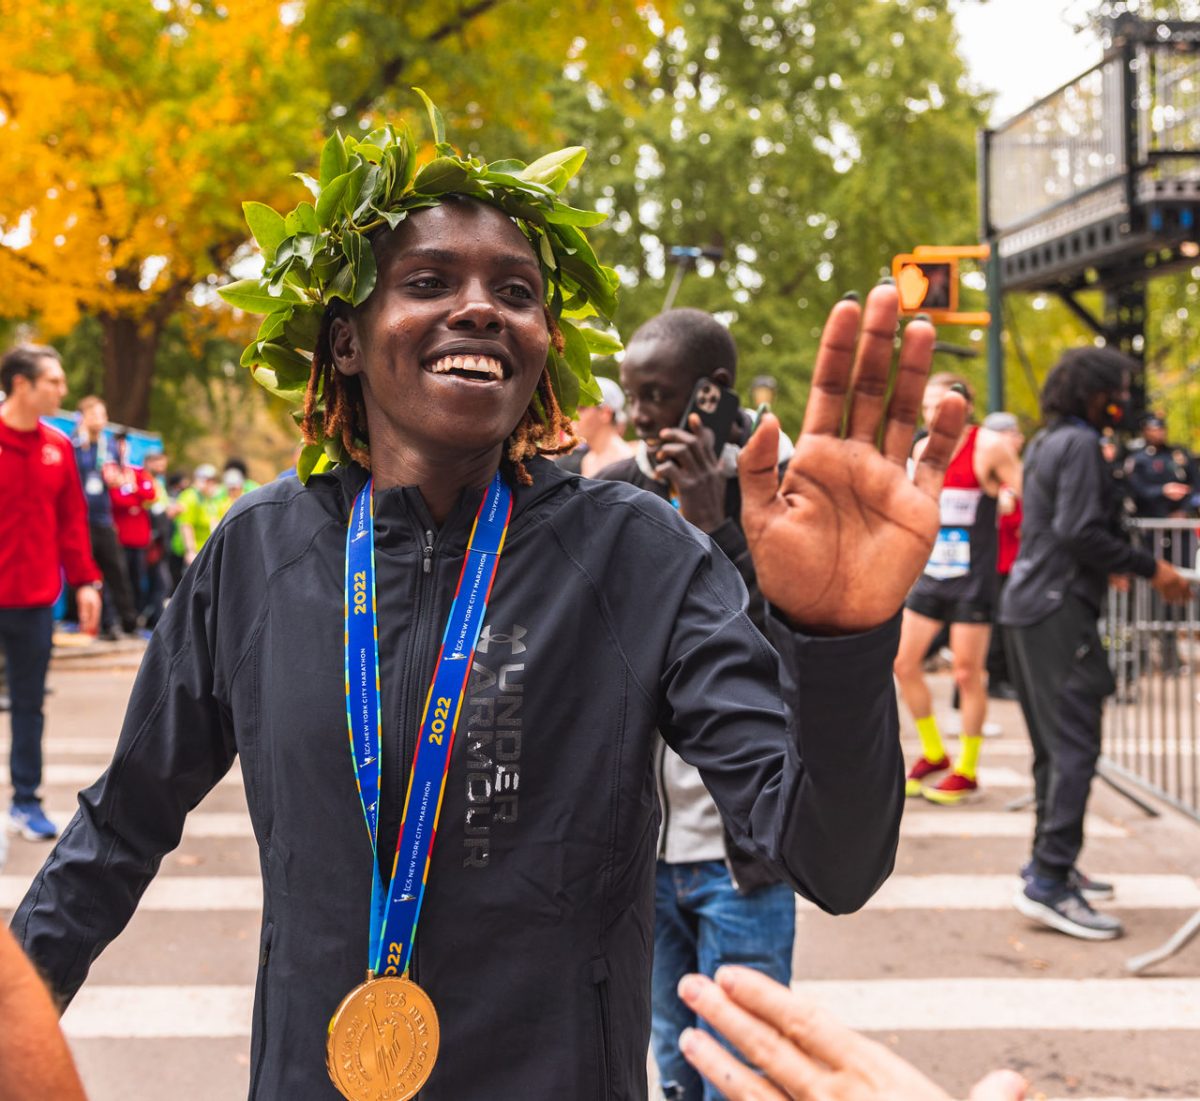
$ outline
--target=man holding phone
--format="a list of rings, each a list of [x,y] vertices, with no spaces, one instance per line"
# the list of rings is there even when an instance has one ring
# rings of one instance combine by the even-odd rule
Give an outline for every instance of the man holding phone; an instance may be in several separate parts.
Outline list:
[[[794,933],[794,896],[790,887],[734,846],[698,773],[659,740],[656,771],[663,817],[658,850],[652,1004],[652,1044],[665,1096],[673,1101],[698,1101],[720,1097],[683,1058],[677,1044],[682,1030],[702,1024],[678,996],[677,985],[683,975],[696,970],[711,976],[722,963],[741,963],[785,983],[790,981]],[[736,467],[739,444],[754,426],[731,389],[736,379],[737,350],[730,332],[708,313],[694,309],[672,309],[656,316],[636,331],[627,346],[620,373],[638,443],[634,457],[609,466],[597,477],[629,482],[672,502],[686,520],[709,535],[739,570],[750,593],[749,615],[761,630],[767,613],[740,521],[741,503]]]

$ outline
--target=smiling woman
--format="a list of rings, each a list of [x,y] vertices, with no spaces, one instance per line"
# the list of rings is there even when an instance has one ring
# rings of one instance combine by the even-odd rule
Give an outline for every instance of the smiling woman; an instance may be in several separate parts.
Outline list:
[[[402,484],[427,484],[431,476],[449,485],[449,504],[460,485],[472,483],[471,467],[493,471],[502,455],[512,463],[518,482],[531,484],[522,461],[539,452],[555,454],[570,450],[576,442],[557,402],[546,364],[552,334],[561,354],[563,337],[544,303],[543,277],[525,236],[505,213],[474,200],[462,199],[413,213],[394,230],[382,230],[373,241],[378,271],[375,288],[363,306],[330,305],[317,347],[303,425],[310,440],[316,438],[316,391],[319,378],[327,401],[323,433],[373,442],[372,452],[355,443],[351,455],[374,473],[376,488]]]
[[[367,317],[383,313],[394,330],[399,302],[425,303],[419,311],[426,324],[449,308],[456,332],[470,331],[482,317],[483,345],[462,336],[460,353],[476,360],[474,366],[443,364],[437,372],[468,382],[466,375],[485,375],[505,397],[488,405],[496,418],[511,412],[513,395],[529,382],[525,399],[501,440],[518,482],[529,484],[523,461],[538,453],[558,454],[574,445],[569,422],[580,400],[600,401],[590,356],[620,350],[618,341],[582,321],[591,317],[607,324],[615,308],[616,274],[599,263],[582,230],[605,220],[603,214],[571,207],[558,196],[585,161],[586,151],[576,146],[543,156],[529,166],[512,159],[488,163],[461,155],[445,141],[444,123],[436,107],[418,90],[426,104],[437,156],[421,167],[408,128],[382,127],[361,140],[333,135],[322,152],[319,179],[305,178],[316,202],[302,202],[285,217],[260,203],[244,203],[247,220],[264,255],[263,275],[222,288],[221,296],[233,306],[267,316],[241,362],[271,392],[302,404],[306,449],[297,468],[301,478],[351,458],[371,470],[371,435],[387,421],[378,410],[373,423],[363,399],[371,377],[358,334]],[[542,349],[531,378],[514,378],[508,327],[520,318],[519,330],[542,328]],[[415,374],[402,382],[402,401],[420,394]],[[492,377],[497,368],[477,361],[480,352],[497,361],[502,378]],[[395,355],[395,332],[387,349],[372,347],[372,354]],[[438,355],[454,355],[459,347],[451,342]],[[463,313],[456,303],[472,297]]]

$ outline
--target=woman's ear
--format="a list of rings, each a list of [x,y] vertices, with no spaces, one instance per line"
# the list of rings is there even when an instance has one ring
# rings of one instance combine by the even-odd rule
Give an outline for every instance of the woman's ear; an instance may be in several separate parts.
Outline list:
[[[329,333],[330,348],[335,368],[343,375],[349,376],[361,373],[364,367],[359,341],[353,320],[345,317],[335,317],[331,323]]]

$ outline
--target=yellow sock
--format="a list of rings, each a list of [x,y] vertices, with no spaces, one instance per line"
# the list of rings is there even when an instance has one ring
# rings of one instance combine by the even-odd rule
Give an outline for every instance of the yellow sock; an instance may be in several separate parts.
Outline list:
[[[979,735],[970,735],[962,734],[960,738],[960,755],[955,767],[956,771],[970,779],[975,780],[983,737]]]
[[[931,762],[937,762],[943,760],[946,755],[935,717],[931,715],[916,719],[915,724],[924,757]]]

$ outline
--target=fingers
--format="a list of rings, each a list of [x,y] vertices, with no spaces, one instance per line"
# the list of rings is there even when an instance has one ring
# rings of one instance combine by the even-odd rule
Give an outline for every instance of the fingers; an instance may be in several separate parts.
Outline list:
[[[924,321],[914,321],[906,327],[902,340],[898,370],[883,432],[882,447],[885,457],[900,466],[905,465],[911,451],[917,421],[931,364],[936,333],[932,325]]]
[[[804,416],[802,432],[821,435],[840,435],[845,404],[856,346],[861,310],[857,302],[844,299],[834,306],[826,322],[815,361],[812,384]]]
[[[932,422],[929,426],[930,432],[926,445],[914,473],[914,483],[932,498],[937,498],[941,490],[946,470],[965,425],[967,410],[966,401],[958,394],[948,391],[938,403]]]
[[[680,1050],[691,1065],[718,1088],[723,1096],[732,1101],[787,1101],[787,1097],[758,1074],[743,1064],[719,1044],[714,1038],[698,1029],[688,1029],[680,1037]]]
[[[717,972],[716,981],[723,992],[737,1005],[774,1028],[799,1049],[836,1070],[854,1063],[871,1044],[867,1039],[838,1021],[823,1009],[801,998],[787,987],[752,969],[730,965],[723,967]]]
[[[875,443],[884,416],[898,319],[899,297],[894,286],[882,285],[872,289],[866,301],[853,376],[847,437],[863,442]]]
[[[803,1049],[786,1038],[774,1027],[755,1013],[737,1004],[722,986],[702,976],[689,974],[680,982],[679,993],[682,1000],[745,1056],[752,1065],[762,1070],[771,1081],[786,1091],[788,1097],[805,1098],[813,1096],[818,1079],[823,1072],[809,1057]],[[784,994],[791,997],[786,988],[780,987]]]
[[[990,1073],[973,1087],[969,1095],[969,1101],[1021,1101],[1026,1097],[1027,1083],[1022,1076],[1010,1070],[999,1070]]]
[[[764,412],[756,430],[742,447],[738,459],[738,473],[744,514],[767,507],[777,496],[779,484],[778,464],[780,425],[778,419],[772,414]]]

